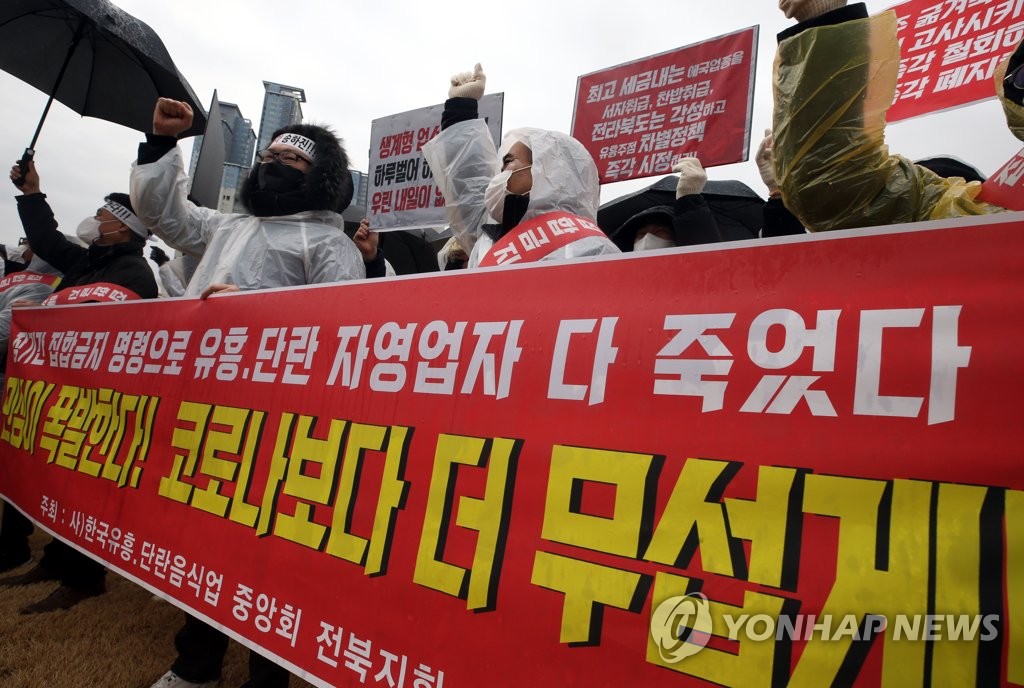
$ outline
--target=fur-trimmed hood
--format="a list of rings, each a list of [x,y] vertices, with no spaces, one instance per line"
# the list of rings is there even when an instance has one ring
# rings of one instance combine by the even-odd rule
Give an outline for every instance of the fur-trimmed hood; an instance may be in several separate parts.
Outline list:
[[[349,159],[341,142],[329,127],[312,124],[293,124],[279,129],[272,134],[271,141],[276,140],[281,134],[295,133],[312,140],[316,146],[314,164],[305,178],[304,193],[291,212],[299,212],[309,210],[328,210],[340,213],[348,207],[353,197],[354,187],[349,167]],[[256,163],[243,188],[243,202],[252,209],[249,201],[251,193],[256,191],[256,176],[260,163]]]

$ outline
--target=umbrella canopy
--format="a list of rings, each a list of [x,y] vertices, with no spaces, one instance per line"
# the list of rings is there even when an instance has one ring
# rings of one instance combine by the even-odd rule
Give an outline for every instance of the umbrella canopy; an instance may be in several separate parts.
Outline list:
[[[702,194],[712,213],[725,240],[751,239],[757,236],[762,223],[762,208],[765,201],[745,184],[736,180],[708,180]],[[638,214],[659,206],[672,206],[675,201],[675,194],[678,176],[669,175],[636,192],[608,201],[599,208],[597,220],[602,230],[610,236],[628,220]]]
[[[195,113],[193,126],[184,136],[200,134],[205,130],[206,116],[193,90],[178,71],[159,37],[149,26],[105,0],[5,0],[0,7],[0,68],[30,84],[84,116],[95,117],[145,132],[151,131],[153,109],[159,95],[187,102]]]
[[[723,239],[727,241],[757,238],[763,223],[763,211],[765,200],[745,184],[737,180],[708,180],[702,195],[716,220]]]

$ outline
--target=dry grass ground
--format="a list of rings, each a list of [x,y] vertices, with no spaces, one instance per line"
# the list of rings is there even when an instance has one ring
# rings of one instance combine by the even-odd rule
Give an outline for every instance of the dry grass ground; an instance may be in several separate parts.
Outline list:
[[[175,656],[173,638],[183,619],[182,612],[176,607],[152,595],[143,588],[113,573],[108,573],[106,594],[82,602],[70,610],[27,616],[19,615],[19,609],[43,598],[58,586],[56,582],[13,588],[0,586],[0,686],[10,688],[146,688],[169,668]],[[222,686],[229,688],[240,686],[246,679],[248,650],[232,641],[225,661]],[[32,539],[36,561],[49,537],[36,532]],[[311,685],[293,677],[290,685],[295,688]],[[10,573],[27,572],[32,563]]]

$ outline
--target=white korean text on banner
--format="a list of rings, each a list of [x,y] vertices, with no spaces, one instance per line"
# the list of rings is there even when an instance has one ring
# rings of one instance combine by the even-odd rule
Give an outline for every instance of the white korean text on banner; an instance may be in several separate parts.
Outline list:
[[[1019,334],[1024,327],[1024,212],[569,261],[182,299],[15,309],[0,419],[0,496],[45,530],[323,688],[671,688],[1024,686],[1024,428],[1015,399],[1024,382]],[[97,666],[122,661],[119,653],[100,653]]]
[[[898,17],[898,33],[901,49],[901,58],[897,88],[893,104],[887,114],[887,121],[891,122],[962,106],[996,96],[993,79],[996,66],[1010,55],[1024,37],[1024,0],[912,0],[894,7]]]

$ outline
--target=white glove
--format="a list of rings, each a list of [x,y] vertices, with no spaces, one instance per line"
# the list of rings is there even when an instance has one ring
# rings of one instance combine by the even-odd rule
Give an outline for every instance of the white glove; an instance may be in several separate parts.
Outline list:
[[[847,5],[847,0],[779,0],[779,7],[787,18],[795,19],[799,22],[804,22]]]
[[[484,93],[486,82],[486,77],[481,66],[478,62],[472,72],[463,72],[456,74],[451,77],[451,83],[448,93],[449,98],[459,97],[472,98],[476,100],[480,100]]]
[[[707,181],[707,176],[699,160],[695,157],[688,157],[682,159],[673,166],[672,171],[680,174],[676,189],[676,199],[680,198],[684,196],[701,193]]]
[[[768,189],[770,195],[776,194],[779,190],[775,175],[773,164],[772,150],[773,144],[773,135],[771,129],[765,129],[765,136],[760,144],[755,156],[755,162],[758,168],[762,181]]]

